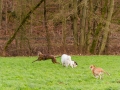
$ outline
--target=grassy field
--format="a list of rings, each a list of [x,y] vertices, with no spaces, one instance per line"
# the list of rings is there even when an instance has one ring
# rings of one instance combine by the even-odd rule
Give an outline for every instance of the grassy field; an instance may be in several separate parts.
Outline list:
[[[0,57],[0,90],[120,90],[120,56],[72,56],[73,61],[74,60],[78,63],[78,67],[74,68],[68,67],[69,68],[64,67],[60,64],[54,64],[49,60],[32,63],[32,61],[37,59],[37,57]],[[112,75],[109,76],[105,74],[102,80],[98,79],[95,79],[92,74],[89,67],[92,63],[98,67],[101,67],[106,71]],[[56,58],[58,59],[56,60],[60,62],[60,58]]]

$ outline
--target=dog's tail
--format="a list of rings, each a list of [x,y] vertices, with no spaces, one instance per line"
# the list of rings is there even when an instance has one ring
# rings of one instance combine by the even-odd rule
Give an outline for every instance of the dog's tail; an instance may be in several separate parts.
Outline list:
[[[55,56],[55,58],[62,57],[60,56]]]
[[[105,71],[103,72],[110,76],[111,75],[107,72]]]

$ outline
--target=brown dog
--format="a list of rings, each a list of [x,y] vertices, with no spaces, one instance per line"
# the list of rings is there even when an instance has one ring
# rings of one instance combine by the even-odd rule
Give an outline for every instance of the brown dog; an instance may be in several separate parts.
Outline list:
[[[51,59],[53,63],[60,63],[56,61],[56,57],[52,55],[47,54],[43,54],[40,52],[38,52],[38,56],[39,56],[37,60],[33,61],[32,63],[36,61],[38,61],[45,60],[43,61],[50,59]],[[59,56],[58,55],[58,57],[59,57]]]
[[[93,65],[91,65],[90,68],[92,72],[95,77],[95,78],[99,78],[99,76],[101,80],[102,78],[102,74],[105,73],[108,75],[111,75],[109,73],[105,72],[102,68],[98,68]]]

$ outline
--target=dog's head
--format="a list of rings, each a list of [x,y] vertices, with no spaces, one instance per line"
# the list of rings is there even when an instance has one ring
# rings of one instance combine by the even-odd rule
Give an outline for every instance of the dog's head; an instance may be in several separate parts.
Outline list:
[[[38,52],[38,56],[42,56],[43,55],[39,50]]]
[[[95,67],[95,65],[91,65],[90,68],[92,71]]]
[[[78,65],[77,62],[74,61],[75,64]]]
[[[73,61],[74,62],[73,67],[77,67],[78,66],[77,62]]]

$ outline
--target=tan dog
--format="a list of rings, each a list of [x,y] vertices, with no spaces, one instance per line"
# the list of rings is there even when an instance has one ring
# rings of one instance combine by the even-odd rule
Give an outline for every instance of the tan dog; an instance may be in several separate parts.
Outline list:
[[[99,78],[102,79],[102,77],[103,73],[107,73],[105,74],[110,75],[109,73],[105,72],[102,68],[98,68],[93,65],[91,65],[90,68],[92,72],[95,77],[95,78]]]

